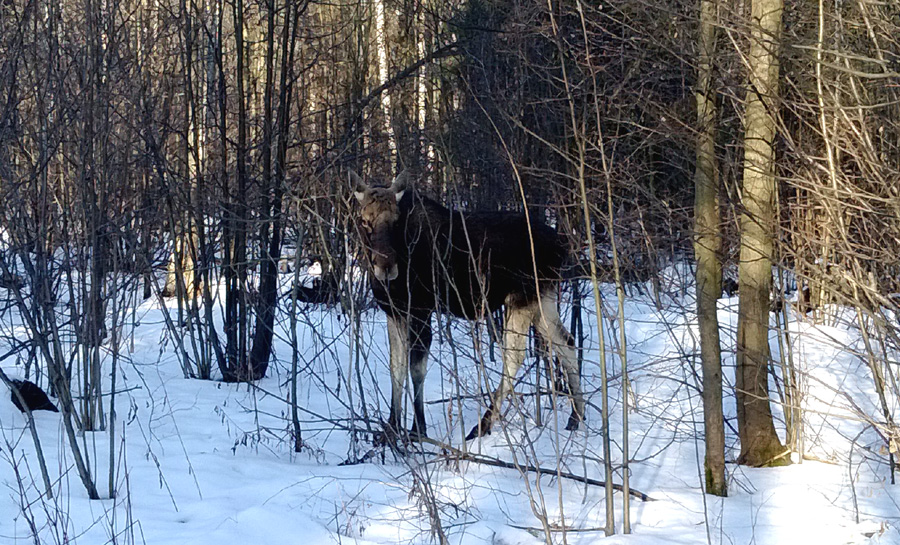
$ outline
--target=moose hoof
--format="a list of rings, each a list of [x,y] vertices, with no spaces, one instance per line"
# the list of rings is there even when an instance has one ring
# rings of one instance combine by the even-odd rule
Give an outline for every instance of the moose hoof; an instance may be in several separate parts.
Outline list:
[[[390,424],[384,424],[382,431],[373,433],[373,446],[380,447],[395,446],[399,444],[400,437],[402,432],[396,431],[403,428],[398,428]]]
[[[565,428],[568,431],[574,431],[578,429],[582,420],[582,418],[577,412],[573,411],[570,415],[567,424]]]
[[[411,442],[420,442],[428,436],[424,430],[420,432],[417,427],[413,426],[408,433],[408,437]]]
[[[466,437],[466,441],[472,440],[476,438],[491,434],[491,430],[490,426],[476,425],[470,431]]]
[[[420,432],[415,426],[407,432],[403,431],[396,431],[393,427],[386,425],[382,431],[374,434],[373,441],[374,446],[379,447],[385,447],[390,446],[395,447],[412,442],[421,442],[422,438],[427,438],[427,434],[423,431]]]
[[[492,414],[492,410],[488,409],[483,416],[479,423],[475,427],[474,426],[466,437],[466,441],[468,441],[480,437],[491,434],[492,421],[493,419]]]
[[[386,430],[381,432],[377,432],[373,433],[372,442],[375,447],[385,447],[396,443],[396,436],[392,433],[390,433]]]

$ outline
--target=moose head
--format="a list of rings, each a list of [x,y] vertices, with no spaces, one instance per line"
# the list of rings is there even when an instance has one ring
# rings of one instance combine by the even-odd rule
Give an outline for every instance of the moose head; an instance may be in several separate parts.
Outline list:
[[[395,178],[388,188],[370,187],[353,171],[349,172],[351,188],[360,205],[360,224],[363,231],[365,247],[375,278],[383,283],[396,279],[399,274],[396,251],[394,247],[395,226],[400,217],[399,201],[410,186],[410,174],[404,170]]]

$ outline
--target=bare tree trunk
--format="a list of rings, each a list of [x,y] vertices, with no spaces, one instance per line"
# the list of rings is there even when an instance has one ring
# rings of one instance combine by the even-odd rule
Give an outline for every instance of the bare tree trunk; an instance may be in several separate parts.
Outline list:
[[[593,238],[593,226],[585,179],[585,137],[578,140],[578,182],[583,214],[584,226],[588,244],[590,273],[596,316],[597,339],[599,344],[599,361],[601,380],[601,429],[603,437],[603,452],[605,483],[605,534],[609,536],[615,534],[615,510],[613,502],[613,477],[609,415],[606,351],[603,327],[603,305],[599,285],[597,257],[597,250]],[[573,131],[577,134],[579,126],[566,70],[562,44],[553,14],[553,4],[548,0],[548,11],[551,15],[562,71],[564,77],[569,107],[569,113]],[[582,2],[578,0],[576,4],[583,34],[587,64],[591,75],[591,82],[595,92],[597,88],[596,75],[593,71],[586,23]],[[600,123],[600,108],[595,94],[594,110],[597,134],[597,149],[600,154],[605,176],[609,175]],[[626,395],[623,384],[623,395]]]
[[[770,353],[768,341],[774,231],[775,227],[774,198],[776,189],[774,141],[775,137],[779,71],[778,56],[782,22],[783,0],[752,0],[751,42],[748,60],[750,73],[745,110],[744,158],[739,275],[740,288],[736,379],[738,424],[741,443],[740,463],[752,466],[788,465],[790,461],[775,431],[768,393],[768,372]]]
[[[244,0],[237,0],[233,7],[234,32],[236,48],[235,54],[237,71],[236,82],[238,112],[237,117],[238,131],[236,157],[237,170],[235,188],[226,191],[227,208],[226,213],[227,236],[225,241],[226,265],[226,286],[225,323],[227,366],[223,371],[223,380],[228,382],[246,380],[248,374],[247,369],[246,331],[247,325],[247,304],[245,291],[247,287],[247,262],[246,239],[248,215],[245,201],[247,190],[247,132],[246,81],[244,29]],[[224,121],[225,96],[221,96],[220,111]],[[220,90],[224,93],[224,82],[220,82]],[[225,75],[223,70],[220,75],[224,79]],[[220,69],[224,68],[220,59]]]
[[[233,294],[231,290],[233,285],[234,271],[231,254],[231,246],[233,239],[233,207],[230,200],[228,177],[228,158],[226,78],[224,68],[224,29],[225,7],[224,0],[217,0],[216,5],[216,28],[214,50],[215,63],[217,68],[216,99],[219,135],[219,180],[223,190],[224,210],[224,217],[222,221],[222,250],[223,260],[221,273],[225,280],[226,299],[224,313],[224,331],[226,338],[226,348],[223,354],[213,322],[213,299],[209,283],[204,283],[203,292],[206,319],[209,326],[209,338],[215,352],[218,365],[224,381],[229,378],[229,367],[233,360],[232,351],[234,340]],[[210,244],[211,251],[215,245]]]
[[[299,348],[297,330],[297,298],[300,285],[300,270],[305,230],[302,223],[297,225],[296,232],[296,249],[295,253],[290,312],[290,331],[291,353],[290,398],[291,422],[293,437],[293,448],[295,453],[300,453],[303,447],[302,432],[299,417],[298,386]]]
[[[252,346],[248,361],[247,380],[256,380],[264,376],[267,368],[272,346],[275,306],[277,299],[277,257],[273,260],[273,253],[280,253],[280,234],[277,227],[274,233],[269,229],[273,222],[272,213],[272,190],[273,91],[274,87],[275,24],[276,10],[275,0],[266,0],[267,19],[263,105],[262,147],[261,151],[262,183],[259,208],[260,223],[259,240],[261,255],[259,277],[259,297],[256,308],[256,319]],[[289,25],[291,11],[287,10],[285,20]],[[289,33],[285,28],[285,41]]]
[[[388,69],[389,53],[387,43],[387,32],[385,0],[373,0],[375,29],[375,43],[378,71],[378,79],[379,85],[384,85],[388,80]],[[398,150],[397,143],[393,128],[391,98],[389,90],[386,90],[380,97],[383,120],[383,129],[388,139],[392,165]]]
[[[260,240],[262,257],[260,268],[260,300],[257,310],[256,328],[249,362],[248,379],[255,380],[265,375],[272,350],[274,320],[278,297],[277,288],[278,263],[281,253],[281,243],[283,231],[282,210],[286,158],[293,76],[292,68],[296,39],[297,19],[300,2],[295,0],[285,9],[280,72],[279,103],[276,135],[278,143],[273,173],[271,169],[271,147],[272,142],[271,111],[267,111],[264,143],[269,149],[264,151],[264,167],[270,170],[262,176],[267,183]],[[274,49],[274,0],[270,0],[269,29],[266,87],[266,109],[271,110],[274,74],[271,66]]]
[[[713,69],[712,60],[715,52],[717,0],[700,0],[700,43],[698,77],[696,97],[699,132],[698,136],[695,177],[695,230],[694,249],[696,262],[697,306],[702,367],[705,441],[705,482],[707,494],[727,496],[724,453],[725,445],[722,388],[721,353],[717,312],[717,300],[721,293],[722,271],[720,259],[721,243],[718,192],[718,170],[715,151],[716,115],[715,93],[712,84]]]

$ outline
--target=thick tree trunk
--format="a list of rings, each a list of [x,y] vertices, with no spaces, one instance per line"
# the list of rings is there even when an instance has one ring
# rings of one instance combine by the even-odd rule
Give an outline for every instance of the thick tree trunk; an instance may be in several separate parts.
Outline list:
[[[707,494],[727,496],[724,451],[725,447],[719,326],[717,318],[717,300],[721,292],[722,271],[719,256],[721,245],[718,192],[718,171],[715,152],[716,114],[715,94],[712,87],[712,62],[715,46],[717,0],[700,0],[700,43],[697,96],[698,134],[695,178],[695,256],[697,263],[697,306],[700,335],[700,349],[702,366],[705,437],[705,482]]]
[[[775,221],[774,209],[775,181],[775,160],[773,143],[776,131],[779,67],[777,55],[781,35],[783,0],[752,0],[751,45],[748,61],[750,71],[745,113],[745,155],[744,159],[739,276],[740,289],[736,379],[739,434],[741,442],[740,463],[752,466],[780,465],[790,462],[775,431],[768,394],[769,330],[768,323],[772,282],[772,262]]]

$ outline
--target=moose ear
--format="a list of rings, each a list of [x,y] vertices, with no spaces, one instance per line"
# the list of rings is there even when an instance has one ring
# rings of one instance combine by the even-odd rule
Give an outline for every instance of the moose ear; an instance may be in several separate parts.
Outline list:
[[[358,201],[362,202],[365,196],[365,193],[368,187],[356,172],[352,170],[348,171],[349,176],[349,180],[350,186],[354,194]]]
[[[390,188],[395,193],[395,197],[398,202],[401,200],[406,190],[410,188],[412,183],[411,180],[411,176],[407,170],[403,170],[394,180]]]

